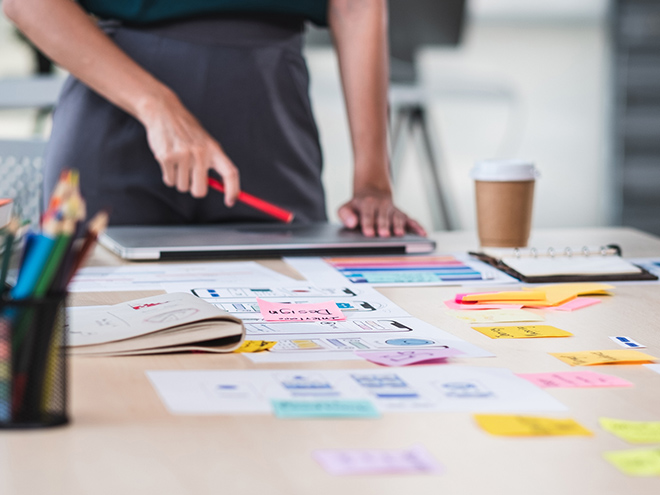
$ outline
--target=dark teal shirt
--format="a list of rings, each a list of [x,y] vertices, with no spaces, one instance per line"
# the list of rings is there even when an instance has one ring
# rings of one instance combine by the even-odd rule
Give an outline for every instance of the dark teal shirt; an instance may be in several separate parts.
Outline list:
[[[292,15],[306,18],[320,25],[327,26],[327,6],[328,0],[79,0],[80,4],[89,12],[101,18],[108,19],[115,19],[136,24],[147,24],[215,13],[266,13]]]

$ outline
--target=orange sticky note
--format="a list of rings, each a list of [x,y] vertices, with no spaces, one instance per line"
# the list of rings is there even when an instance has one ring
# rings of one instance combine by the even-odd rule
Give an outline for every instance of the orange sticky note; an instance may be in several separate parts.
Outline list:
[[[567,283],[565,284],[554,284],[537,287],[533,289],[523,288],[523,290],[534,291],[543,291],[546,295],[546,301],[539,302],[535,302],[533,306],[557,306],[576,298],[581,295],[608,295],[607,290],[614,289],[614,286],[601,283]]]
[[[649,355],[636,350],[621,349],[621,350],[586,351],[562,353],[549,353],[553,356],[572,366],[584,366],[613,364],[640,364],[651,363],[657,360],[654,356]]]
[[[263,318],[267,321],[288,321],[292,322],[299,321],[335,321],[346,320],[345,316],[338,307],[335,302],[331,301],[316,303],[295,304],[291,303],[271,302],[256,298]]]
[[[546,301],[546,295],[544,291],[536,290],[529,290],[527,291],[511,291],[487,293],[462,294],[461,302],[506,302],[513,301],[517,302],[522,301]]]

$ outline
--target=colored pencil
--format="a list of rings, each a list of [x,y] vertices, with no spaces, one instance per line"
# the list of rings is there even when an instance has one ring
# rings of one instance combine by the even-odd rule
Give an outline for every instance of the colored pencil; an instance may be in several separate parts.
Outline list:
[[[106,228],[109,220],[109,216],[107,211],[99,211],[89,223],[83,244],[80,248],[73,262],[73,265],[67,277],[66,281],[67,285],[71,280],[79,268],[80,268],[95,245],[98,237]]]
[[[292,212],[249,194],[241,191],[238,196],[237,199],[245,204],[285,223],[291,223],[296,215]],[[208,178],[208,185],[212,188],[222,193],[225,193],[224,185],[219,181],[213,178]]]

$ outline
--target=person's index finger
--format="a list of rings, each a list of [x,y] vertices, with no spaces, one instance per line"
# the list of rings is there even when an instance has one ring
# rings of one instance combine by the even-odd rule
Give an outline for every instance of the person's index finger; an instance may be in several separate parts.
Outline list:
[[[226,158],[218,156],[213,159],[213,167],[221,177],[225,191],[225,198],[224,202],[227,207],[232,207],[235,203],[240,192],[240,182],[239,173],[236,167]]]

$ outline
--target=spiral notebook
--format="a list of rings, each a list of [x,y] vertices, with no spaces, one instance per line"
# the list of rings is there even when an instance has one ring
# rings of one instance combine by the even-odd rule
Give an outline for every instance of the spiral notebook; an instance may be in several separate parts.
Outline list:
[[[621,281],[658,280],[658,277],[644,269],[622,258],[620,246],[612,245],[597,247],[565,248],[561,249],[549,248],[545,249],[527,248],[493,248],[487,249],[483,252],[470,254],[504,272],[526,283],[576,282],[583,281]]]

